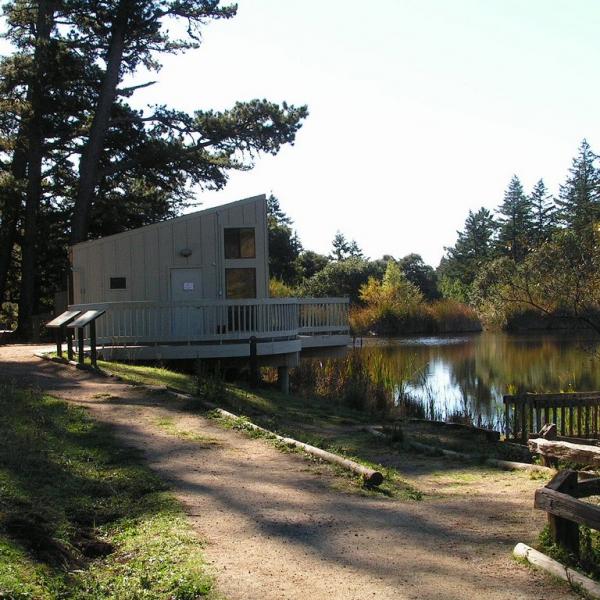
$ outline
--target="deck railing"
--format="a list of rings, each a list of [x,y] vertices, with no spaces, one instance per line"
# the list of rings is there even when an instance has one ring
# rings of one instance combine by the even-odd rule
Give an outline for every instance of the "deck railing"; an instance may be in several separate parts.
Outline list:
[[[107,312],[97,323],[98,343],[107,345],[212,342],[245,340],[252,336],[263,338],[278,339],[300,335],[348,333],[348,299],[277,299],[234,300],[228,301],[202,301],[190,303],[159,303],[142,301],[101,303],[73,305],[69,308],[81,310],[103,309]]]
[[[341,298],[323,298],[319,299],[309,298],[299,298],[299,325],[300,333],[309,334],[330,333],[336,329],[345,333],[349,332],[349,304],[347,299]]]

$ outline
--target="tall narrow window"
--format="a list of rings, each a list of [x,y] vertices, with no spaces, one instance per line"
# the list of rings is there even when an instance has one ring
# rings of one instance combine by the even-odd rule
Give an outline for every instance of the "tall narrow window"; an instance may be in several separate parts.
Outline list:
[[[225,228],[224,233],[225,259],[237,259],[256,258],[255,237],[255,232],[254,228]]]
[[[233,268],[225,270],[226,280],[226,298],[233,299],[256,298],[256,269],[252,268]]]

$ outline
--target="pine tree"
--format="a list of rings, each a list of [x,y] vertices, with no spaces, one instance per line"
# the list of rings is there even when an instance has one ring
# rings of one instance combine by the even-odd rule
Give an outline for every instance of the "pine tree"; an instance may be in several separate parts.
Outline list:
[[[530,200],[524,193],[522,185],[518,177],[513,176],[504,195],[504,199],[497,211],[499,215],[498,220],[499,227],[498,238],[498,247],[501,254],[511,257],[516,262],[521,262],[531,248],[532,223],[533,219]]]
[[[202,26],[209,20],[233,17],[237,6],[220,6],[220,0],[103,0],[91,3],[87,0],[9,0],[2,8],[12,55],[3,57],[0,66],[0,163],[0,302],[8,282],[21,281],[19,327],[26,336],[31,313],[47,309],[51,288],[67,271],[67,245],[93,236],[106,235],[173,216],[192,201],[194,189],[222,189],[227,183],[230,170],[249,170],[260,153],[276,154],[283,144],[293,143],[308,109],[261,100],[239,102],[227,111],[200,110],[190,114],[161,105],[133,110],[128,100],[137,90],[154,82],[125,86],[122,81],[142,67],[156,71],[160,69],[159,56],[198,47]],[[187,27],[170,27],[174,21],[184,21]],[[42,260],[53,269],[39,268]],[[45,234],[56,236],[50,244]],[[48,247],[53,254],[49,263]]]
[[[473,281],[481,266],[495,257],[495,236],[497,225],[491,212],[483,206],[477,212],[469,211],[463,230],[458,232],[458,238],[454,247],[446,248],[447,255],[443,260],[439,270],[440,275],[459,281],[464,285],[470,285]]]
[[[533,244],[537,247],[550,238],[556,226],[556,207],[550,194],[548,194],[544,181],[541,178],[534,187],[529,197],[532,215],[531,232],[531,237]]]
[[[591,149],[585,138],[581,143],[577,156],[573,159],[571,168],[565,184],[561,186],[559,198],[557,202],[559,210],[559,217],[562,223],[573,230],[580,237],[583,244],[589,246],[594,244],[600,224],[600,172],[595,163],[598,158]]]
[[[302,246],[298,237],[292,227],[292,220],[282,210],[278,199],[272,193],[267,199],[267,216],[269,243],[269,266],[270,276],[283,282],[288,285],[295,285],[299,282],[300,274],[300,268],[297,261],[302,250]]]
[[[346,260],[350,258],[357,258],[362,259],[364,256],[361,248],[360,248],[355,240],[347,240],[343,233],[337,231],[332,242],[332,250],[329,257],[331,260],[340,261]]]

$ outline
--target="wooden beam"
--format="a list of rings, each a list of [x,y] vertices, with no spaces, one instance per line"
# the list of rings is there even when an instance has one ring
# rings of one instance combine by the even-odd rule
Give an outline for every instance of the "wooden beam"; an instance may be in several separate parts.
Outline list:
[[[534,504],[535,508],[548,512],[552,514],[589,527],[593,529],[600,530],[600,508],[572,497],[564,493],[560,492],[545,487],[536,490]]]
[[[595,478],[579,482],[576,491],[573,495],[578,498],[586,497],[594,495],[600,495],[600,478]]]

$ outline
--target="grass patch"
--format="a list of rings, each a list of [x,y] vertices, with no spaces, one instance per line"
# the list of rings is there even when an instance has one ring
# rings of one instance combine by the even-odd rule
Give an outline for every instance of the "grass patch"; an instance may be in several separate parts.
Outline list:
[[[194,393],[196,388],[195,379],[192,375],[185,373],[173,371],[165,368],[111,362],[99,360],[97,365],[104,371],[120,377],[129,383],[159,386],[168,386],[182,391],[188,393]]]
[[[545,527],[540,534],[538,542],[538,549],[545,554],[565,565],[597,581],[600,581],[600,532],[591,529],[585,526],[579,525],[580,545],[579,558],[555,543],[550,532],[549,526]]]
[[[138,453],[117,445],[108,428],[91,420],[82,409],[32,391],[19,390],[11,386],[0,386],[0,564],[0,598],[23,599],[75,598],[80,600],[158,598],[181,600],[211,596],[212,584],[203,567],[201,544],[191,530],[182,511],[160,480],[141,464]]]
[[[154,424],[170,435],[197,443],[207,447],[219,443],[216,439],[191,431],[179,428],[172,417],[162,417],[155,420]]]

